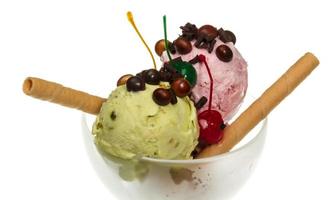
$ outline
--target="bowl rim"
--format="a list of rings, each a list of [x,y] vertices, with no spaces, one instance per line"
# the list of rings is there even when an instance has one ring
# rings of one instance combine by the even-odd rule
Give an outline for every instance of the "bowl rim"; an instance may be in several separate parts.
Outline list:
[[[156,164],[177,165],[185,165],[202,164],[207,163],[214,162],[218,160],[223,159],[230,156],[234,156],[239,153],[243,151],[244,151],[255,143],[261,135],[263,135],[267,126],[267,121],[268,121],[267,117],[260,122],[255,126],[260,126],[259,131],[258,129],[256,135],[247,142],[236,149],[225,153],[205,158],[194,159],[188,160],[180,160],[160,159],[146,157],[142,157],[141,160],[143,161],[152,163]],[[87,115],[86,113],[82,113],[82,121],[85,123],[86,127],[89,131],[91,134],[91,130],[89,128],[87,120]]]

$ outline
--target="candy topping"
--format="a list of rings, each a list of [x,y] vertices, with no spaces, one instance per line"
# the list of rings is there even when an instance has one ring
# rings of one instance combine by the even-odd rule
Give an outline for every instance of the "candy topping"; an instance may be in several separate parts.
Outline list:
[[[127,80],[131,77],[134,76],[130,74],[126,74],[122,76],[118,79],[117,83],[117,87],[118,86],[126,84]]]
[[[190,62],[185,62],[181,60],[173,60],[171,56],[170,56],[168,44],[166,42],[166,49],[168,57],[170,61],[170,65],[174,68],[181,74],[185,77],[184,78],[188,80],[192,87],[196,84],[197,78],[197,74],[195,69],[192,64],[188,63]],[[163,18],[164,32],[165,41],[167,41],[167,28],[166,21],[166,17],[164,14]]]
[[[202,36],[214,39],[215,38],[218,36],[218,30],[214,27],[211,25],[205,25],[201,27],[198,30],[198,36]]]
[[[158,71],[154,69],[150,69],[146,71],[143,75],[145,82],[152,85],[158,85],[160,81],[160,76]]]
[[[176,49],[179,53],[180,54],[185,55],[183,54],[187,54],[192,50],[192,46],[191,44],[188,40],[183,37],[180,37],[173,42]]]
[[[173,90],[176,95],[176,96],[180,97],[184,97],[188,95],[190,93],[191,89],[189,82],[185,79],[184,78],[180,78],[176,80],[171,84],[172,91]]]
[[[200,48],[207,49],[210,54],[213,50],[214,46],[216,42],[215,38],[218,36],[218,30],[214,27],[210,25],[204,25],[198,30],[198,34],[197,39],[194,45],[198,48]]]
[[[165,44],[165,40],[164,39],[160,39],[162,40],[157,41],[155,45],[155,51],[158,56],[161,56],[163,52],[164,52],[166,48]],[[168,43],[170,44],[169,40]]]
[[[143,79],[138,76],[133,76],[128,79],[126,83],[127,91],[132,91],[134,92],[141,91],[145,90],[145,83]]]
[[[189,81],[189,82],[192,87],[196,84],[197,78],[197,73],[193,65],[188,62],[180,61],[176,61],[174,62],[170,61],[171,66],[175,68],[180,74],[184,76],[185,79]]]
[[[196,109],[198,110],[202,108],[207,102],[208,101],[206,97],[204,96],[202,96],[195,104]]]
[[[216,48],[216,54],[219,60],[224,61],[222,62],[227,62],[231,61],[233,57],[233,53],[231,49],[226,45],[221,45]]]
[[[184,25],[186,26],[182,26],[180,27],[182,30],[182,37],[186,38],[187,40],[191,41],[197,37],[197,33],[198,31],[197,27],[194,24],[188,23],[186,24]]]
[[[230,30],[225,30],[225,32],[222,28],[218,30],[219,34],[219,36],[220,40],[224,42],[224,43],[231,42],[234,44],[236,43],[236,37],[233,32],[229,31]]]
[[[155,103],[159,105],[164,106],[170,103],[171,101],[171,94],[169,90],[168,89],[160,88],[156,88],[158,89],[154,90],[152,97]]]

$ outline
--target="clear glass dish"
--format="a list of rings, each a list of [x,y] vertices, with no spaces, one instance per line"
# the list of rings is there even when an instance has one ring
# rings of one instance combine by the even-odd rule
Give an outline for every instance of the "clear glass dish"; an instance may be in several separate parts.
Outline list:
[[[100,179],[110,191],[114,197],[120,200],[217,200],[222,200],[231,198],[245,183],[253,172],[256,166],[264,145],[267,128],[267,119],[265,119],[259,124],[230,152],[220,155],[202,159],[188,160],[163,160],[159,159],[143,158],[143,162],[147,164],[149,171],[143,180],[125,181],[119,175],[119,164],[114,162],[101,154],[94,144],[91,129],[95,116],[82,114],[82,123],[83,137],[87,152],[92,164]],[[250,100],[245,100],[241,108],[245,108],[251,103]],[[239,114],[244,110],[240,109]]]

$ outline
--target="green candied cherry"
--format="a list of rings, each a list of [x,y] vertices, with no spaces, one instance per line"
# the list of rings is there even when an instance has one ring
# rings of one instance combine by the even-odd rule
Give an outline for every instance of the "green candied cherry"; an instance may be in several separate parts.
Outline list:
[[[194,87],[196,83],[197,79],[197,73],[195,69],[192,64],[188,62],[175,60],[171,60],[170,62],[171,66],[175,69],[182,75],[183,75],[186,80],[190,83],[191,87]]]

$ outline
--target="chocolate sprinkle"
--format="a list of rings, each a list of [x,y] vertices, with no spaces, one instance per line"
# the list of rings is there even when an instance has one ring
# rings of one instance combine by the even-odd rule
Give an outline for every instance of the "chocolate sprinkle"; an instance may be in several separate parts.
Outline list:
[[[222,123],[220,126],[221,130],[225,129],[226,128],[226,124]]]
[[[191,63],[193,65],[199,62],[200,62],[198,55],[197,55],[188,62]]]
[[[196,104],[195,102],[195,106],[197,110],[201,109],[207,102],[207,98],[204,96],[202,96]]]
[[[184,24],[186,25],[180,27],[182,30],[182,34],[181,36],[185,38],[190,41],[191,41],[197,37],[197,33],[198,31],[197,27],[193,24],[189,23]]]
[[[110,116],[112,120],[115,120],[117,116],[116,115],[115,111],[112,111]]]
[[[207,35],[199,35],[194,45],[198,48],[203,49],[207,49],[209,53],[211,53],[213,49],[216,42],[215,38]]]
[[[213,50],[215,43],[216,45],[216,40],[213,40],[210,44],[208,48],[208,52],[211,53]]]
[[[173,105],[177,103],[177,98],[173,90],[171,89],[169,89],[169,90],[171,94],[171,104]]]

